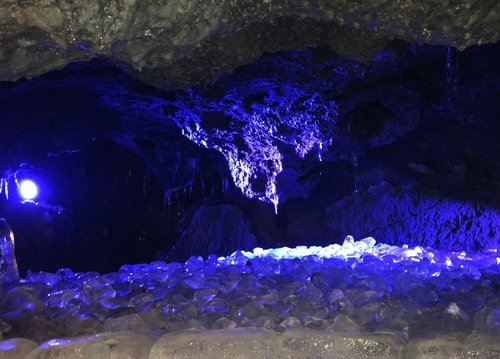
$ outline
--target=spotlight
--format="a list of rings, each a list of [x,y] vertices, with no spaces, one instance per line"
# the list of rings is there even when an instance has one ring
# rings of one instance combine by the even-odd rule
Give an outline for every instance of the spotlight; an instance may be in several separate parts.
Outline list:
[[[38,193],[38,188],[36,184],[33,181],[29,180],[24,180],[19,183],[19,193],[23,199],[28,201],[32,200],[37,197]]]

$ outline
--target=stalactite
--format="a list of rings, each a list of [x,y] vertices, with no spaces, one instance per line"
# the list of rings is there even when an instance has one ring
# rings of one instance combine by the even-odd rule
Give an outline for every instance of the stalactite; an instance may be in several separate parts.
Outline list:
[[[352,166],[353,186],[353,191],[355,194],[359,193],[360,189],[359,184],[359,155],[357,152],[353,152],[352,155],[351,161]]]
[[[8,179],[6,178],[0,178],[0,196],[2,193],[4,194],[6,199],[8,199]]]
[[[15,255],[15,245],[14,234],[12,230],[7,222],[4,218],[0,218],[0,287],[8,286],[19,281],[19,275],[17,263]]]
[[[457,90],[458,82],[457,74],[458,68],[458,50],[450,45],[447,49],[446,68],[446,90],[447,101],[450,102],[453,95]]]

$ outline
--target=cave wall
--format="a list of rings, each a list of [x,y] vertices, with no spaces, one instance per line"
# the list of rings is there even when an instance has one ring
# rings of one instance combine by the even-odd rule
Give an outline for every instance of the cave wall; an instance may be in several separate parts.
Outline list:
[[[329,244],[342,241],[346,234],[375,237],[378,241],[395,244],[409,243],[459,250],[481,250],[498,246],[500,215],[500,162],[498,106],[500,76],[495,63],[500,56],[498,44],[472,47],[460,53],[452,48],[394,41],[367,63],[345,59],[326,46],[263,55],[260,59],[210,83],[174,91],[160,90],[130,76],[127,72],[102,58],[69,66],[32,79],[0,83],[2,194],[0,210],[17,233],[19,263],[22,269],[51,269],[72,265],[81,270],[111,271],[124,262],[139,262],[157,258],[184,260],[191,255],[226,255],[235,250],[261,246]],[[38,204],[21,204],[15,190],[14,175],[39,178],[42,188]],[[33,259],[33,250],[41,254]]]

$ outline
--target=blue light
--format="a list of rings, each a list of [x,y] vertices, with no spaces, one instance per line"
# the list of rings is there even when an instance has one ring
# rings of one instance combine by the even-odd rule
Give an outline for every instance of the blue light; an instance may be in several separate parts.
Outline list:
[[[33,181],[29,180],[23,180],[19,185],[19,192],[21,196],[24,200],[32,200],[37,197],[38,193],[38,188],[36,184]]]

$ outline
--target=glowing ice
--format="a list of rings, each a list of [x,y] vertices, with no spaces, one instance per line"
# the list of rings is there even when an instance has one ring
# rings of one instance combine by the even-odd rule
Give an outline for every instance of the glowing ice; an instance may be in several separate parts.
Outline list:
[[[37,354],[56,353],[62,357],[81,351],[94,355],[101,350],[111,355],[116,348],[107,345],[97,336],[87,336],[102,331],[123,331],[156,339],[161,335],[193,327],[205,333],[206,329],[253,327],[272,329],[287,336],[291,328],[314,328],[316,335],[332,338],[332,334],[360,339],[366,336],[389,336],[402,343],[428,337],[430,327],[436,337],[459,330],[462,335],[500,335],[500,314],[497,292],[500,275],[496,249],[480,253],[453,252],[425,247],[394,246],[378,243],[370,237],[357,241],[349,235],[341,245],[267,249],[256,248],[251,252],[237,251],[227,258],[211,256],[207,259],[192,257],[185,263],[167,263],[159,261],[148,264],[123,265],[118,272],[101,275],[97,273],[74,273],[67,268],[54,273],[29,273],[20,286],[7,292],[0,305],[4,313],[0,321],[0,327],[13,326],[9,336],[27,336],[41,342],[60,337],[86,335],[86,339],[52,341],[38,349]],[[161,341],[170,348],[171,340]],[[206,357],[205,351],[200,351],[200,357]],[[54,322],[45,318],[58,318]]]
[[[9,199],[9,179],[8,177],[6,178],[0,178],[0,194],[5,193],[5,198],[8,199]]]
[[[276,260],[287,259],[297,259],[315,256],[321,259],[335,258],[344,260],[351,259],[356,259],[361,262],[365,257],[370,256],[381,258],[390,258],[391,262],[396,263],[403,261],[420,262],[425,259],[430,263],[436,264],[436,255],[441,259],[441,265],[448,268],[451,268],[457,265],[454,261],[462,263],[460,268],[464,268],[463,262],[468,262],[475,261],[472,254],[468,255],[464,252],[455,253],[417,246],[411,248],[407,245],[399,246],[394,246],[381,243],[377,244],[373,237],[367,237],[356,242],[352,236],[347,236],[342,245],[334,244],[325,247],[313,246],[309,247],[305,246],[300,246],[293,248],[286,247],[269,249],[255,248],[252,252],[244,251],[238,251],[227,257],[218,258],[220,262],[235,263],[237,257],[242,255],[249,259],[261,257],[268,257]],[[434,270],[432,276],[439,276],[440,271]],[[500,261],[496,259],[496,264],[499,265]]]
[[[15,250],[14,235],[10,227],[7,222],[4,218],[0,218],[0,287],[14,283],[19,280],[19,276],[16,258],[15,257]]]

